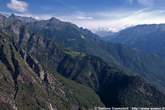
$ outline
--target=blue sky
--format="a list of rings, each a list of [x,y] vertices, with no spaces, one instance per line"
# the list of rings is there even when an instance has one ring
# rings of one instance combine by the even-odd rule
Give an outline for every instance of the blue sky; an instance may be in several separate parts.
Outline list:
[[[143,24],[154,24],[165,23],[165,0],[0,0],[0,12],[6,14],[14,13],[18,15],[27,16],[32,16],[38,19],[48,19],[51,17],[56,17],[62,20],[72,22],[78,25],[79,26],[87,28],[92,30],[103,29],[108,29],[113,31],[117,31],[126,27],[134,25]]]

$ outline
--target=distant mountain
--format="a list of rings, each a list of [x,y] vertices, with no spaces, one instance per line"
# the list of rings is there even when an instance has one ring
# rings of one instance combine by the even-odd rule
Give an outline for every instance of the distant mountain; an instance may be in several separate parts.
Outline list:
[[[124,44],[132,48],[136,48],[143,51],[147,53],[154,53],[162,57],[165,57],[165,24],[154,24],[152,25],[141,25],[133,27],[128,28],[119,32],[112,36],[111,35],[106,38],[107,39],[111,42]]]
[[[5,94],[4,90],[10,91],[10,87],[6,88],[2,84],[13,85],[14,91],[6,95],[6,97],[14,95],[14,99],[11,98],[14,103],[6,102],[3,100],[5,96],[0,99],[3,103],[0,106],[6,107],[24,107],[28,109],[52,108],[51,107],[64,110],[66,109],[77,110],[81,109],[86,110],[95,106],[103,106],[98,97],[98,95],[106,106],[165,106],[165,95],[139,76],[129,71],[125,70],[116,64],[108,62],[113,62],[113,57],[107,62],[96,56],[92,56],[97,55],[95,50],[103,52],[100,50],[96,50],[103,48],[102,41],[99,40],[96,35],[87,30],[82,29],[70,23],[62,22],[54,18],[49,20],[37,21],[33,23],[26,23],[18,19],[12,19],[6,19],[8,24],[4,26],[0,36],[1,40],[0,58],[1,64],[5,67],[0,69],[0,74],[1,74],[11,79],[11,82],[6,81],[5,83],[0,84],[4,91],[0,91],[1,94]],[[77,41],[71,40],[73,45],[69,44],[69,39],[76,39]],[[93,50],[94,54],[89,56],[89,50]],[[107,50],[107,55],[110,55],[108,49],[104,48],[104,51]],[[4,74],[4,71],[9,71],[8,74]],[[66,45],[71,49],[65,49]],[[70,81],[70,79],[76,81],[77,83]],[[95,92],[90,89],[91,87]],[[79,84],[87,86],[85,87]],[[80,52],[75,51],[76,49]]]
[[[101,37],[111,36],[115,34],[115,32],[108,31],[104,30],[99,30],[94,33]]]
[[[13,14],[10,16],[9,15],[9,19],[17,19],[23,22],[28,23],[37,21],[37,20],[31,17],[29,17],[17,16]]]

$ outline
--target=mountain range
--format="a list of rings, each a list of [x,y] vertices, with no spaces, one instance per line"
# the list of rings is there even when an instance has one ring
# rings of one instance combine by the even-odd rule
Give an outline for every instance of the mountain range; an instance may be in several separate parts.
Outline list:
[[[124,69],[127,71],[133,71],[134,73],[139,75],[146,79],[147,79],[147,81],[152,83],[156,85],[158,89],[163,89],[165,88],[164,81],[165,78],[164,73],[165,69],[162,67],[165,67],[165,59],[161,58],[158,56],[151,54],[146,54],[137,50],[133,48],[133,49],[127,46],[128,45],[114,44],[105,42],[98,36],[90,31],[86,29],[80,28],[73,24],[60,21],[55,18],[51,18],[50,20],[46,20],[29,23],[27,27],[33,31],[34,33],[38,32],[37,33],[43,36],[50,37],[50,39],[54,39],[55,42],[60,45],[66,48],[76,51],[99,57],[105,61],[105,62],[118,68],[119,69]]]
[[[0,95],[0,107],[6,110],[52,110],[83,110],[94,109],[94,107],[103,106],[109,107],[114,106],[164,106],[165,102],[164,85],[163,80],[164,76],[163,73],[164,69],[160,67],[165,66],[165,61],[160,57],[156,55],[148,54],[142,52],[120,44],[115,44],[103,41],[100,37],[94,34],[90,31],[79,27],[71,23],[61,21],[55,18],[52,18],[48,20],[36,20],[32,18],[21,17],[13,15],[6,17],[0,14],[0,76],[1,80],[0,87],[1,88]]]

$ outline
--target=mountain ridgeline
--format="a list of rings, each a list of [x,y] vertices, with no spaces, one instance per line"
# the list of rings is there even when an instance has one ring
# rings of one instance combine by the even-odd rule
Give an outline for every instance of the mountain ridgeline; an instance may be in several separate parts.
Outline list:
[[[80,28],[73,24],[60,21],[60,20],[53,18],[49,20],[43,20],[39,21],[31,18],[25,18],[12,15],[9,17],[0,16],[0,49],[0,73],[2,82],[0,84],[1,91],[0,92],[0,106],[4,108],[4,110],[21,110],[22,108],[25,110],[43,110],[41,109],[50,110],[56,109],[59,110],[84,110],[93,109],[98,106],[165,106],[165,96],[163,91],[158,90],[155,83],[150,83],[141,74],[136,72],[122,64],[118,57],[113,57],[119,54],[125,53],[125,51],[119,51],[118,46],[111,44],[109,45],[101,40],[100,40],[98,36],[87,30]],[[125,56],[123,61],[130,57]],[[165,65],[161,59],[162,63],[160,66]],[[157,56],[152,56],[157,60]],[[163,89],[163,86],[159,83],[159,84]]]

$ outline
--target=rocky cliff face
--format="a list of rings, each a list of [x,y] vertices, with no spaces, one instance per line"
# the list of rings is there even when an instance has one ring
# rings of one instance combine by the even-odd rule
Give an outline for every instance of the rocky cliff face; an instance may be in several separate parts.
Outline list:
[[[42,67],[40,63],[34,58],[22,52],[21,54],[20,54],[15,46],[10,41],[10,37],[7,35],[1,33],[0,36],[0,76],[1,80],[0,87],[1,91],[0,92],[0,107],[4,109],[5,110],[34,110],[39,109],[50,110],[54,109],[61,110],[77,110],[81,109],[85,110],[90,108],[94,108],[96,106],[102,106],[102,104],[97,95],[90,89],[81,85],[77,84],[74,82],[61,77],[55,73],[53,73],[45,72]]]

